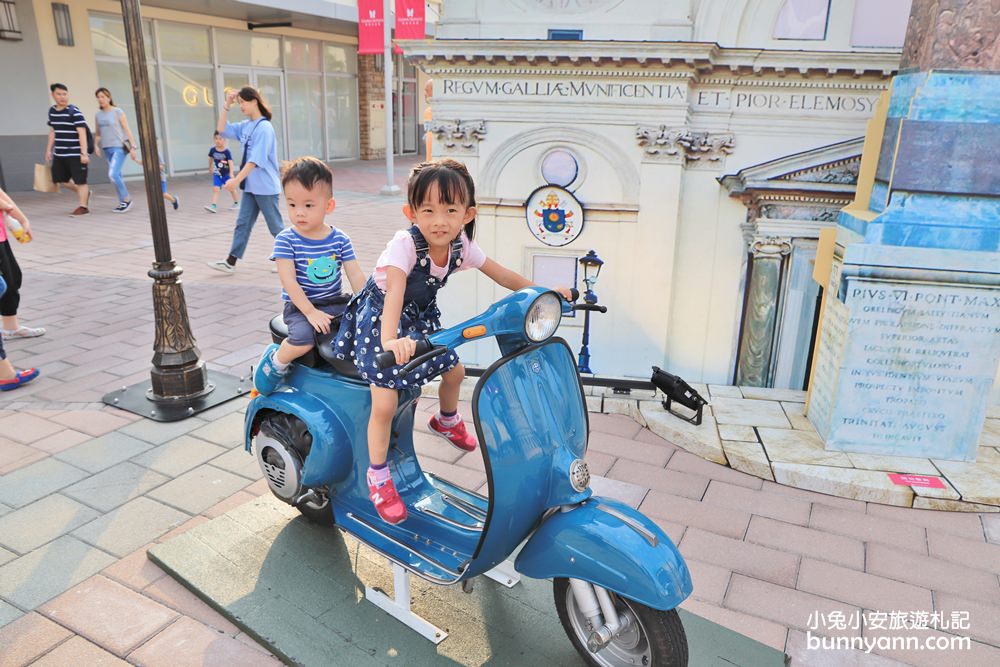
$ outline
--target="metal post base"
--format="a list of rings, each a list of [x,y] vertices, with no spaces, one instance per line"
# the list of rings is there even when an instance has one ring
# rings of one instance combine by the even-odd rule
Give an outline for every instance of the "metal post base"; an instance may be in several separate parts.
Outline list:
[[[246,394],[252,387],[252,382],[246,377],[236,377],[213,371],[208,375],[209,381],[205,391],[195,396],[179,399],[162,399],[152,395],[149,381],[140,382],[108,393],[102,399],[104,403],[159,422],[171,422],[184,419]]]
[[[521,576],[515,569],[512,562],[505,560],[492,569],[484,573],[485,576],[503,585],[508,588],[512,588],[520,582]]]
[[[401,566],[395,563],[391,563],[393,568],[394,586],[394,598],[390,598],[382,592],[366,586],[365,598],[399,621],[433,643],[438,644],[448,636],[447,632],[435,626],[423,618],[414,613],[410,608],[411,601],[410,590],[410,573]]]

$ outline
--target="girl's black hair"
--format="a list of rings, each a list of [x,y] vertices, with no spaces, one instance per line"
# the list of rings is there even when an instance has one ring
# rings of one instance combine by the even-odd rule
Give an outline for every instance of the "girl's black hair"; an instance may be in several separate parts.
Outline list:
[[[109,106],[116,106],[113,100],[112,94],[108,88],[104,87],[99,87],[95,92],[95,98],[97,94],[104,93],[109,99]]]
[[[466,166],[452,158],[419,163],[412,169],[408,181],[407,202],[414,212],[426,200],[432,185],[436,183],[441,203],[458,204],[468,207],[476,207],[474,182]],[[474,238],[476,220],[474,218],[463,227],[469,241]]]
[[[238,96],[245,101],[252,101],[256,100],[259,109],[262,115],[269,121],[272,119],[272,113],[270,109],[265,103],[258,90],[250,86],[245,86],[238,91]]]

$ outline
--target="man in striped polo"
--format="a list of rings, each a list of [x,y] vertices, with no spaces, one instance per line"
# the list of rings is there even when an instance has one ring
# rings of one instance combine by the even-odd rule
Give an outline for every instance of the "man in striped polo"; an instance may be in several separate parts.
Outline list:
[[[79,200],[79,206],[71,213],[73,217],[89,214],[89,189],[87,185],[87,178],[89,159],[87,148],[86,122],[82,113],[75,105],[69,104],[68,88],[63,83],[52,83],[49,88],[55,104],[48,110],[48,123],[50,127],[45,159],[53,161],[51,169],[53,181],[76,192]]]

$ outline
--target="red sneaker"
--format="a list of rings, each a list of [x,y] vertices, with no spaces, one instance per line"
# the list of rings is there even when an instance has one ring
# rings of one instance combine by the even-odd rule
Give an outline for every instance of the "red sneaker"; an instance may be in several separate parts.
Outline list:
[[[377,512],[384,521],[390,524],[397,524],[407,519],[407,510],[398,493],[391,477],[378,486],[370,469],[367,475],[367,481],[370,497]]]
[[[431,417],[428,425],[431,431],[439,435],[447,440],[456,447],[466,452],[475,451],[478,446],[476,439],[468,433],[465,425],[464,420],[460,420],[457,424],[451,427],[447,427],[442,426],[438,419],[437,414]]]

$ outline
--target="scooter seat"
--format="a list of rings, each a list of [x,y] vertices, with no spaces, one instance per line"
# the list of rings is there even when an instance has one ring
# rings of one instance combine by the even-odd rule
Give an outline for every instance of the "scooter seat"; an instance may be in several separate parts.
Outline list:
[[[310,367],[317,368],[328,365],[340,374],[349,377],[360,379],[354,364],[350,362],[336,358],[332,353],[332,340],[339,325],[339,317],[335,317],[331,322],[331,332],[327,334],[321,334],[317,335],[316,347],[294,362]],[[278,314],[271,319],[269,327],[273,342],[279,345],[288,335],[288,330],[282,315]]]

